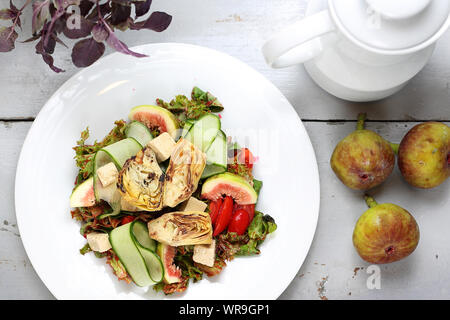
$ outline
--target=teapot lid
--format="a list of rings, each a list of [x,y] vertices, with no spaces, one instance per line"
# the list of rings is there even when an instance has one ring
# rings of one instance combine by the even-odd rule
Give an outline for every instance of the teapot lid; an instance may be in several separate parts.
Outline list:
[[[330,12],[339,28],[345,35],[358,44],[370,50],[388,54],[402,53],[415,51],[431,44],[447,29],[450,23],[450,0],[329,0]]]

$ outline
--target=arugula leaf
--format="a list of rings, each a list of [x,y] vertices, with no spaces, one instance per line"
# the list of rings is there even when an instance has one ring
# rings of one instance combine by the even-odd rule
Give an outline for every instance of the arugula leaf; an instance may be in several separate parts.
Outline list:
[[[156,100],[157,105],[170,111],[177,116],[180,126],[183,127],[186,120],[195,120],[208,113],[222,111],[224,108],[217,99],[209,93],[205,92],[195,86],[191,95],[191,99],[183,95],[178,95],[169,102],[159,99]]]
[[[204,103],[210,108],[211,112],[220,112],[224,109],[223,105],[219,102],[217,98],[209,92],[205,92],[199,88],[198,87],[194,87],[191,94],[192,99],[195,101],[203,102]]]

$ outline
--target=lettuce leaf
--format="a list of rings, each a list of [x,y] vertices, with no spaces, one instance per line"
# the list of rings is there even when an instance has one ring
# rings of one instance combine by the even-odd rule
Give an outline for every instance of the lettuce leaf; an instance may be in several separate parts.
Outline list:
[[[89,128],[87,128],[83,131],[82,131],[80,140],[77,141],[77,145],[73,148],[75,151],[75,158],[76,164],[79,169],[79,175],[77,176],[76,185],[80,184],[90,176],[93,172],[93,159],[97,151],[106,146],[126,138],[125,133],[126,122],[124,120],[120,120],[115,122],[115,126],[102,141],[98,142],[96,140],[93,145],[86,144],[86,140],[90,137]]]

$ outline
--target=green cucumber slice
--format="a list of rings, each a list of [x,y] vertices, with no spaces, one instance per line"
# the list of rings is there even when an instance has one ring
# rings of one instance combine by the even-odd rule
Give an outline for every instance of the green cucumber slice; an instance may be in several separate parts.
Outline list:
[[[106,213],[99,216],[98,219],[103,219],[110,216],[114,216],[118,215],[121,211],[121,197],[122,197],[119,191],[116,186],[117,185],[114,185],[115,189],[108,201],[101,197],[101,199],[107,201],[111,207],[112,208],[112,212]]]
[[[107,146],[101,149],[96,153],[95,158],[95,163],[96,169],[110,162],[114,163],[119,170],[126,161],[131,157],[135,155],[142,149],[140,144],[133,138],[129,137]]]
[[[193,143],[193,144],[204,152],[210,147],[216,137],[218,133],[221,128],[221,124],[220,119],[217,115],[211,114],[206,114],[197,121],[192,126],[184,138],[186,139]]]
[[[96,173],[98,168],[111,162],[115,164],[118,170],[120,170],[125,162],[130,158],[138,153],[142,149],[140,144],[133,138],[127,138],[105,147],[99,150],[94,157],[94,170],[93,174],[94,180],[94,191],[96,200],[100,202],[101,196],[101,191],[100,191],[98,178]]]
[[[146,248],[152,251],[156,251],[156,241],[150,238],[149,235],[148,229],[146,225],[146,224],[141,221],[137,221],[135,222],[134,222],[132,231],[138,243],[145,248]]]
[[[185,124],[183,128],[180,136],[183,137],[187,136],[186,135],[189,131],[195,122],[196,121],[192,120],[189,119],[185,121]]]
[[[134,240],[131,229],[133,224],[132,223],[128,223],[112,230],[109,234],[111,246],[132,279],[139,286],[144,287],[155,284],[150,275],[146,262]]]
[[[138,249],[144,260],[146,264],[151,278],[154,284],[156,284],[162,281],[164,277],[164,268],[162,262],[160,258],[156,253],[137,244]]]
[[[142,123],[138,121],[132,121],[132,122],[128,124],[125,130],[125,134],[127,138],[134,138],[141,146],[143,149],[153,138],[153,137],[150,131],[147,127],[147,126]]]
[[[207,163],[217,165],[226,168],[227,166],[228,155],[227,154],[227,139],[225,133],[221,130],[219,130],[218,134],[211,145],[206,152],[207,159]]]
[[[207,164],[202,174],[201,178],[204,179],[212,176],[218,174],[225,172],[227,168],[227,141],[225,133],[221,130],[219,130],[218,134],[211,145],[208,149],[206,153],[207,159]]]
[[[136,220],[132,224],[132,232],[133,238],[137,247],[141,254],[147,266],[151,278],[156,284],[162,281],[164,277],[164,268],[161,260],[159,256],[155,253],[156,247],[156,241],[155,241],[149,237],[148,230],[145,224],[141,221]]]

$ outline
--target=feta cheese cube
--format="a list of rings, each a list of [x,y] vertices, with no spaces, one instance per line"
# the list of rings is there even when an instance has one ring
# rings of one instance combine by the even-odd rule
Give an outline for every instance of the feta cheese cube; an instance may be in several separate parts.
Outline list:
[[[117,182],[119,172],[114,164],[114,163],[111,162],[97,169],[97,175],[103,187],[106,187],[116,182]]]
[[[109,235],[106,233],[100,233],[95,232],[87,234],[87,240],[90,247],[93,251],[99,252],[103,252],[107,251],[112,248],[110,243],[109,240]]]
[[[214,266],[216,251],[216,242],[214,239],[211,244],[207,245],[195,245],[194,248],[193,261],[207,266],[212,267]]]
[[[181,209],[183,211],[199,211],[203,212],[206,210],[207,206],[208,205],[204,202],[199,200],[194,197],[190,197],[189,199],[182,204]]]
[[[174,140],[169,133],[165,132],[149,142],[148,145],[155,152],[158,162],[162,162],[168,159],[171,155],[174,149],[176,144]]]

